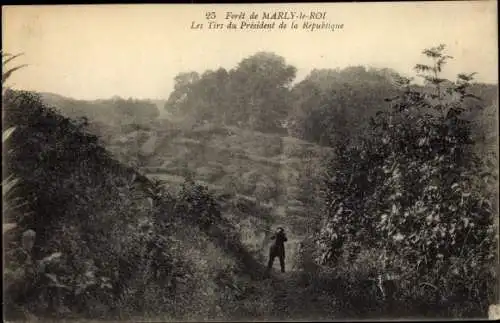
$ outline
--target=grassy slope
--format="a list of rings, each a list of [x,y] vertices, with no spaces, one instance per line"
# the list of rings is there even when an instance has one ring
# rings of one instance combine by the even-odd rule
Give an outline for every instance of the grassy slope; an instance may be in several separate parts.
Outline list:
[[[88,155],[83,152],[83,140],[79,150],[69,149],[74,140],[86,135],[76,130],[71,133],[58,129],[58,122],[63,123],[66,119],[61,117],[55,112],[44,112],[45,108],[37,106],[40,116],[26,117],[21,113],[10,113],[9,123],[26,130],[15,134],[12,142],[20,144],[31,136],[40,139],[26,143],[32,151],[43,150],[56,143],[69,146],[57,147],[59,155],[65,152],[70,156],[63,160],[72,177],[68,178],[71,188],[59,189],[59,181],[66,179],[59,174],[53,163],[39,160],[35,171],[44,175],[38,182],[50,183],[58,188],[50,197],[38,188],[31,177],[33,171],[27,164],[29,159],[25,158],[22,151],[11,162],[15,174],[22,182],[33,186],[33,193],[43,197],[39,203],[48,204],[59,195],[68,193],[74,197],[73,209],[60,205],[57,211],[62,216],[49,227],[43,225],[36,229],[39,237],[44,229],[46,233],[39,244],[43,255],[61,251],[65,255],[77,254],[78,259],[94,261],[101,267],[115,266],[110,260],[119,260],[121,256],[134,267],[123,274],[131,276],[117,281],[135,293],[142,290],[144,297],[122,292],[120,303],[111,307],[98,302],[91,305],[93,315],[105,317],[110,314],[127,316],[135,314],[124,310],[134,310],[139,300],[152,310],[163,308],[173,310],[177,318],[190,319],[253,316],[266,312],[270,303],[256,289],[260,284],[251,278],[259,266],[252,263],[253,258],[242,249],[238,237],[230,223],[217,221],[216,226],[205,229],[197,226],[188,219],[181,217],[173,220],[169,233],[175,243],[174,255],[182,268],[190,267],[193,273],[183,282],[178,282],[175,299],[164,298],[165,292],[152,277],[146,256],[141,250],[127,250],[131,248],[143,247],[144,233],[141,228],[144,222],[154,223],[149,235],[166,234],[155,221],[155,211],[148,201],[144,190],[150,186],[150,182],[131,169],[111,158],[99,148],[90,148]],[[34,299],[30,301],[13,300],[38,313],[36,307],[42,303]],[[32,226],[30,219],[18,229],[11,232],[13,238]],[[11,101],[12,111],[23,111],[38,104],[35,100],[18,109]],[[80,188],[87,190],[91,195],[76,196]],[[131,184],[131,177],[137,178],[137,186]],[[94,181],[83,182],[91,178],[86,174],[92,174]],[[51,215],[43,213],[43,221]],[[35,154],[32,159],[40,158],[41,154]],[[40,219],[33,220],[35,226]],[[171,214],[164,214],[169,220]],[[149,314],[142,312],[141,317]],[[72,216],[81,218],[73,220]]]

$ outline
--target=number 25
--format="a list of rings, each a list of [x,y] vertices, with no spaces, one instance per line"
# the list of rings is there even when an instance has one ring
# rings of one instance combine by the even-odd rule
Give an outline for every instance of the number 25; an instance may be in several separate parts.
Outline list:
[[[216,13],[214,12],[207,12],[206,15],[206,19],[215,19],[216,17]]]

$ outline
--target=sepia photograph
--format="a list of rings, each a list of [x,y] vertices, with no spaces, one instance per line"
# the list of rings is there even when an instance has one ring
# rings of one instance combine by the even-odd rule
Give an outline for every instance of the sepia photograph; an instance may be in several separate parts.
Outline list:
[[[9,322],[190,322],[215,321],[219,322],[500,319],[499,210],[498,20],[496,0],[337,3],[53,5],[2,6],[2,142],[3,318]]]

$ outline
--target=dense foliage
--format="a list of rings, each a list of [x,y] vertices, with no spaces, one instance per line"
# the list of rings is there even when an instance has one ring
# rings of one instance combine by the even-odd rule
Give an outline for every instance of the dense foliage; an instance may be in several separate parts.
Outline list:
[[[282,123],[288,112],[288,88],[295,77],[296,68],[286,64],[284,58],[271,53],[261,52],[241,61],[236,68],[229,71],[221,68],[216,71],[207,71],[200,76],[197,72],[184,73],[177,76],[174,90],[171,94],[165,106],[167,110],[174,111],[177,115],[194,118],[193,122],[199,122],[206,121],[222,123],[229,125],[240,125],[261,131],[283,131]]]
[[[432,60],[432,64],[415,66],[427,84],[424,88],[413,85],[408,79],[399,79],[401,94],[392,100],[391,111],[380,111],[371,121],[371,125],[358,142],[338,144],[337,155],[331,163],[330,174],[325,187],[327,199],[326,208],[327,215],[323,224],[319,241],[321,262],[334,266],[342,266],[341,253],[350,253],[350,263],[368,249],[380,256],[367,261],[366,267],[372,267],[372,277],[389,272],[396,275],[402,300],[406,297],[427,301],[436,310],[440,304],[448,304],[448,311],[458,310],[461,315],[480,315],[495,298],[495,256],[497,245],[495,215],[497,172],[495,163],[485,164],[475,151],[472,136],[472,122],[466,119],[467,107],[480,108],[467,101],[480,99],[467,92],[473,75],[460,74],[455,82],[446,81],[438,76],[443,66],[450,57],[444,54],[444,45],[426,50],[424,54]]]
[[[394,96],[395,88],[392,83],[392,78],[398,74],[389,70],[366,69],[361,66],[356,67],[349,67],[342,70],[313,70],[305,79],[294,86],[290,94],[292,98],[293,105],[288,117],[288,128],[290,135],[326,146],[335,146],[335,142],[340,142],[358,133],[376,111],[385,107],[384,98]]]

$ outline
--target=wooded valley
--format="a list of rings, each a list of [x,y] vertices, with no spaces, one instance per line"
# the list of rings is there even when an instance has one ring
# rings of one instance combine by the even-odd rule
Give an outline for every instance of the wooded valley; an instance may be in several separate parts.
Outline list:
[[[215,66],[212,70],[182,73],[175,77],[175,89],[163,101],[116,97],[91,101],[78,100],[52,93],[38,93],[8,88],[8,80],[23,57],[4,53],[2,82],[3,162],[4,309],[7,320],[58,319],[119,320],[229,320],[403,318],[486,318],[489,304],[498,303],[498,84],[479,84],[467,70],[451,81],[440,76],[451,57],[443,44],[422,50],[422,64],[415,64],[415,74],[407,77],[394,70],[361,66],[312,70],[303,80],[296,80],[297,68],[275,53],[257,52],[229,70]],[[285,273],[265,271],[272,234],[279,225],[287,232]]]

